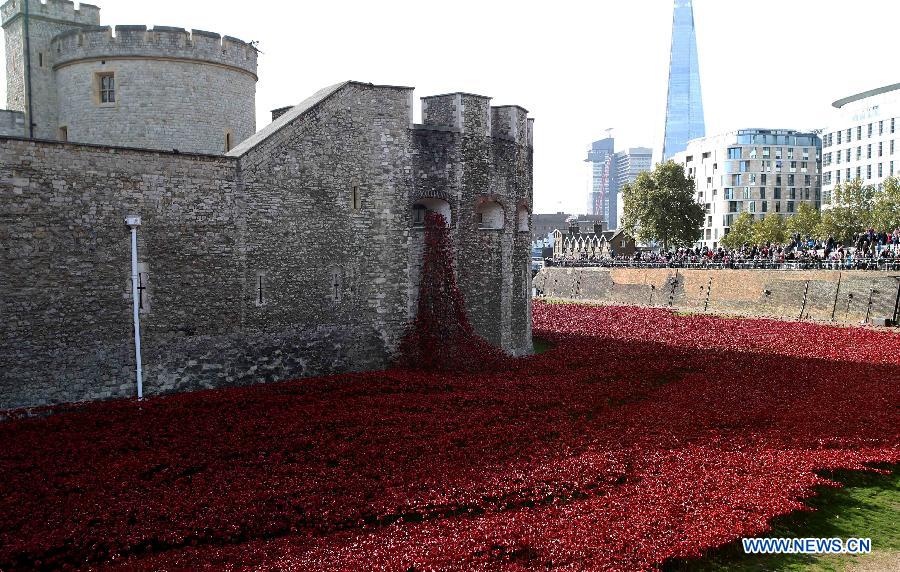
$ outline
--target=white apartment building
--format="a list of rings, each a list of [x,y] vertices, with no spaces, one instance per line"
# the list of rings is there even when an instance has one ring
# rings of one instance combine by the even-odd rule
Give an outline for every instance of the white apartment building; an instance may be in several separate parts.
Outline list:
[[[885,178],[900,173],[900,151],[897,146],[900,112],[900,84],[893,84],[840,99],[831,104],[835,109],[830,125],[822,137],[822,174],[823,208],[828,208],[832,191],[836,185],[854,179],[860,179],[864,184],[880,186]]]
[[[695,199],[706,208],[706,217],[699,246],[718,247],[720,239],[727,234],[734,219],[742,212],[749,212],[759,219],[770,213],[777,213],[785,217],[793,216],[799,204],[805,202],[819,208],[821,197],[820,164],[821,140],[817,133],[778,129],[744,129],[718,135],[690,140],[686,150],[673,156],[673,160],[684,167],[686,175],[695,178]]]

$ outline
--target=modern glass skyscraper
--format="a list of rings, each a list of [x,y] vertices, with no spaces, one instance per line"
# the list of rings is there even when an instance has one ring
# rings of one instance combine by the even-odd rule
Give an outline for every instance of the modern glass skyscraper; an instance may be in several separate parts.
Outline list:
[[[616,209],[614,192],[615,186],[614,138],[609,137],[604,139],[593,142],[585,161],[591,164],[591,186],[588,193],[587,214],[603,216],[603,220],[608,224],[610,220],[610,213],[614,219]]]
[[[663,160],[668,160],[674,155],[686,149],[687,142],[691,139],[705,136],[705,129],[700,82],[695,30],[691,0],[675,0],[673,19],[668,90],[663,153]]]

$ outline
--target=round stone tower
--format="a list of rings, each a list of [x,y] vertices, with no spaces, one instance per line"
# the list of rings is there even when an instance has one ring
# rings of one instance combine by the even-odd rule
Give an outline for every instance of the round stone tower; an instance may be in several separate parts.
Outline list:
[[[257,52],[253,46],[235,38],[202,31],[159,26],[149,29],[145,26],[116,26],[115,35],[109,26],[73,29],[54,36],[50,42],[48,58],[53,71],[55,88],[57,137],[68,141],[191,152],[220,154],[226,152],[255,132],[255,103]]]

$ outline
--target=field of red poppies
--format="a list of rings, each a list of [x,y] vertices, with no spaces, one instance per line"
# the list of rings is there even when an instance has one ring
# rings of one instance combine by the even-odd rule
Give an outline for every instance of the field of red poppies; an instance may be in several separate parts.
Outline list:
[[[41,569],[497,570],[648,570],[673,557],[691,557],[745,535],[763,535],[771,517],[803,508],[802,499],[826,482],[815,471],[836,468],[862,469],[874,462],[900,462],[900,334],[802,323],[676,315],[661,309],[613,308],[535,303],[534,333],[552,343],[552,350],[475,373],[431,373],[401,369],[178,395],[138,402],[103,402],[42,418],[0,423],[0,570]]]

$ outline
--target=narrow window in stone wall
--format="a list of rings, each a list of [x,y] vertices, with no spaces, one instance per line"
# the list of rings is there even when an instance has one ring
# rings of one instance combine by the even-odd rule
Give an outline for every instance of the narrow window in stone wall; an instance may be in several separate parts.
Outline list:
[[[330,274],[330,283],[329,281],[330,288],[329,299],[335,303],[340,303],[342,296],[342,277],[341,270],[337,268],[332,268]]]
[[[150,309],[149,282],[149,264],[145,262],[138,264],[138,283],[137,287],[138,293],[139,311],[144,314],[149,313]]]
[[[256,280],[254,286],[254,298],[256,307],[266,305],[267,301],[266,294],[266,290],[267,286],[266,281],[266,276],[264,272],[258,272],[256,275]]]
[[[233,136],[231,130],[226,130],[225,133],[224,150],[227,154],[233,147]]]
[[[97,75],[99,94],[99,102],[102,104],[110,104],[116,102],[116,98],[115,77],[113,73],[103,73]]]
[[[38,54],[38,63],[39,67],[44,67],[44,59],[43,54],[44,53],[40,52]]]
[[[61,141],[67,141],[68,139],[67,130],[67,126],[60,126],[58,129],[58,140]]]
[[[425,206],[419,205],[413,205],[413,226],[424,226],[427,210]]]
[[[352,207],[355,211],[361,209],[362,205],[361,196],[358,185],[353,184],[352,189]]]

